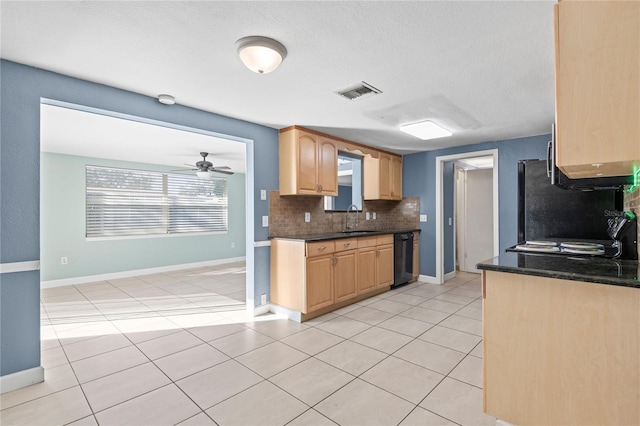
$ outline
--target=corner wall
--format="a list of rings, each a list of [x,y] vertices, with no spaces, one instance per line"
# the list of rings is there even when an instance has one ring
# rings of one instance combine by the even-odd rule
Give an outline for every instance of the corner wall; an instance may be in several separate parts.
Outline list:
[[[41,97],[209,131],[253,141],[253,152],[247,151],[247,162],[253,165],[253,179],[248,181],[247,207],[253,205],[254,229],[247,229],[247,235],[257,242],[268,240],[268,229],[261,226],[261,216],[268,214],[268,202],[260,200],[260,189],[273,190],[278,189],[278,130],[180,105],[162,105],[155,98],[31,67],[2,59],[0,63],[0,114],[2,118],[0,133],[0,304],[0,380],[10,374],[38,368],[40,364],[40,336],[39,311],[40,283],[38,265],[40,253],[40,174],[39,170],[40,148],[40,107]],[[253,269],[254,276],[253,283],[248,282],[248,293],[256,307],[260,304],[260,293],[269,294],[269,246],[261,247],[247,247],[247,269]]]
[[[421,223],[420,250],[420,273],[424,275],[436,277],[436,232],[435,228],[436,210],[436,157],[494,149],[498,149],[499,195],[499,248],[500,252],[517,243],[517,161],[527,159],[546,159],[546,147],[551,135],[536,136],[468,145],[407,155],[403,157],[403,197],[420,197],[420,214],[426,214],[428,219],[427,223]],[[449,167],[445,162],[443,184],[444,218],[453,217],[453,164]],[[443,218],[446,230],[443,234],[445,251],[444,256],[444,274],[454,271],[453,239],[453,230]]]

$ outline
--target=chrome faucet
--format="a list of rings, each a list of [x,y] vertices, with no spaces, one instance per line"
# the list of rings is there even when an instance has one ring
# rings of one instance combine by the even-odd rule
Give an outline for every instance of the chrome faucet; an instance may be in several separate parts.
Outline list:
[[[358,210],[357,205],[353,204],[351,204],[347,209],[347,211],[345,217],[345,225],[346,231],[351,231],[357,228],[358,224]],[[352,207],[355,212],[355,223],[350,223],[349,220],[350,214],[352,210]]]

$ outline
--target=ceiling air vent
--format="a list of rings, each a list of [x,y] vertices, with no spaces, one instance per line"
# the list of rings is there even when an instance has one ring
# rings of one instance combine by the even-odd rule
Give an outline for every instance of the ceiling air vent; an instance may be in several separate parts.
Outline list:
[[[357,100],[374,95],[382,93],[381,91],[370,85],[364,82],[363,83],[335,92],[339,95],[347,99],[352,100]]]

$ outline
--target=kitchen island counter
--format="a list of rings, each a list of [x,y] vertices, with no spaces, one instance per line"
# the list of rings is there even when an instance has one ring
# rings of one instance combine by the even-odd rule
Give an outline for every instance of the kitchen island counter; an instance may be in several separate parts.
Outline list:
[[[584,257],[557,255],[537,253],[528,253],[506,252],[498,256],[479,263],[476,268],[483,270],[568,280],[640,288],[640,265],[639,261],[611,259],[592,257]]]

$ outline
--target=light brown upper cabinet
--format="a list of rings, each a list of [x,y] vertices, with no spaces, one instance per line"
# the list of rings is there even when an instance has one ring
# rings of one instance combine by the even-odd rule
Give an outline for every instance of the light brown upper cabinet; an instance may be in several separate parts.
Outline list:
[[[640,1],[571,1],[565,0],[555,5],[556,88],[556,164],[569,178],[630,175],[640,168]]]
[[[368,157],[364,157],[364,180],[363,191],[365,200],[402,200],[402,157],[397,156],[384,153],[380,153],[378,158]]]
[[[337,174],[337,156],[338,150],[336,145],[331,139],[295,128],[288,128],[280,132],[279,141],[280,195],[323,195],[334,196],[338,195]]]

